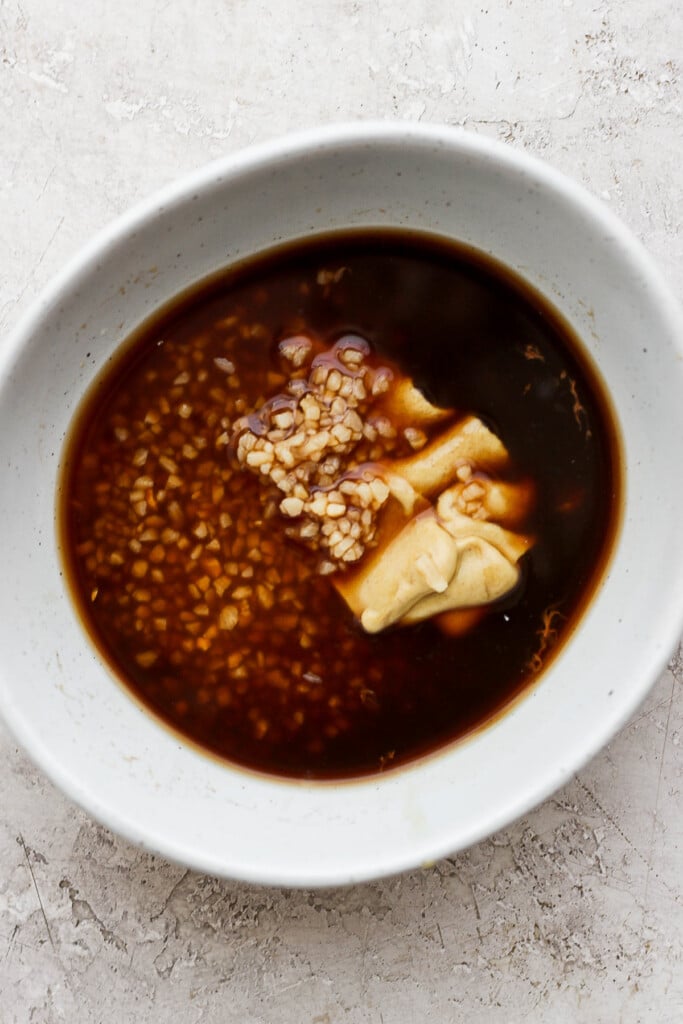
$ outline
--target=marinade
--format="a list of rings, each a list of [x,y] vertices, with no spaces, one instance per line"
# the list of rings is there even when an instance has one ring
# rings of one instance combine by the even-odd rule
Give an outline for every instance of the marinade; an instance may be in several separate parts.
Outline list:
[[[312,779],[351,778],[391,769],[454,741],[497,715],[536,678],[572,631],[601,577],[617,527],[620,495],[619,447],[607,396],[572,330],[540,295],[499,263],[461,245],[405,231],[367,230],[321,236],[278,248],[231,268],[160,310],[126,343],[86,397],[68,438],[59,494],[61,540],[70,588],[87,631],[123,683],[152,711],[191,742],[231,762],[269,774]],[[285,379],[277,345],[283,338],[311,336],[328,345],[349,334],[364,339],[374,360],[401,369],[433,404],[479,417],[505,444],[518,479],[533,480],[535,499],[523,527],[535,540],[521,560],[522,582],[461,636],[450,636],[432,620],[367,634],[319,567],[316,552],[298,542],[255,476],[239,469],[231,441],[232,426],[279,392]],[[388,440],[382,453],[405,454],[407,442],[401,436]]]

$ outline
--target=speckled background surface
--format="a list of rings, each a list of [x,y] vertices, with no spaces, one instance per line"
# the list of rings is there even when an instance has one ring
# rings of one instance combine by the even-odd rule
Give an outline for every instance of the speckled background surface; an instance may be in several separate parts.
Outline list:
[[[273,1024],[400,1024],[404,1022],[672,1024],[683,1020],[683,660],[680,650],[644,704],[612,744],[555,797],[499,835],[430,869],[346,890],[299,892],[252,888],[200,876],[139,851],[95,824],[61,797],[0,728],[0,1023]],[[409,5],[382,0],[193,0],[123,0],[119,1],[0,0],[0,241],[0,327],[4,334],[50,276],[101,224],[164,182],[218,155],[291,129],[344,119],[405,117],[458,124],[543,156],[602,196],[648,246],[675,289],[683,283],[681,54],[683,15],[676,0],[518,0],[417,0]]]

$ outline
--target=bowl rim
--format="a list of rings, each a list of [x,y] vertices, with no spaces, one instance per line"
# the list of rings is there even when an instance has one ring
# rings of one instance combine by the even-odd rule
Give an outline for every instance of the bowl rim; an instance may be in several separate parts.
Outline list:
[[[539,158],[463,128],[440,124],[403,121],[368,121],[331,124],[280,136],[228,154],[187,173],[147,196],[110,222],[72,256],[29,305],[0,349],[0,380],[4,379],[28,338],[32,336],[47,311],[71,285],[114,246],[151,223],[161,211],[186,202],[191,195],[285,161],[296,161],[313,152],[340,147],[356,148],[417,143],[463,155],[488,158],[508,170],[530,176],[543,189],[582,209],[585,215],[611,236],[619,249],[637,265],[662,316],[671,325],[681,359],[683,355],[683,311],[650,255],[623,222],[587,189]],[[294,886],[340,885],[390,875],[439,858],[479,841],[531,809],[564,784],[609,741],[634,712],[670,659],[683,631],[683,601],[664,610],[660,621],[657,646],[653,643],[639,683],[591,733],[564,750],[563,766],[538,778],[494,813],[483,816],[467,830],[461,828],[457,842],[412,842],[386,856],[363,859],[363,866],[310,864],[297,870],[250,870],[249,865],[220,864],[183,840],[146,832],[113,801],[106,803],[62,767],[11,700],[2,700],[0,714],[31,759],[66,795],[97,820],[139,846],[153,850],[174,861],[214,874],[254,883]],[[381,776],[358,781],[381,786]]]

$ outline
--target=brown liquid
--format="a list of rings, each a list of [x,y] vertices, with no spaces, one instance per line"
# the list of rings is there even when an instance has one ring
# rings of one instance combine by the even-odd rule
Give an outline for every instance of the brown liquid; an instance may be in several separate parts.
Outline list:
[[[540,296],[498,264],[467,249],[404,231],[344,233],[287,246],[237,267],[167,307],[143,327],[88,395],[70,437],[60,492],[60,520],[69,581],[86,627],[119,676],[146,705],[188,738],[231,761],[265,772],[306,778],[344,778],[370,773],[414,759],[467,733],[496,714],[530,683],[570,633],[601,575],[616,530],[620,490],[618,447],[605,396],[574,335]],[[316,557],[286,537],[280,516],[266,519],[257,479],[232,467],[224,440],[230,420],[281,389],[275,342],[303,330],[329,340],[354,332],[369,340],[379,358],[395,360],[436,404],[477,414],[500,435],[520,476],[534,479],[538,500],[526,528],[538,539],[523,561],[524,584],[464,637],[448,638],[432,622],[369,636],[358,627],[328,579],[315,574]],[[234,362],[237,382],[213,361],[223,356]],[[318,272],[347,268],[336,282]]]

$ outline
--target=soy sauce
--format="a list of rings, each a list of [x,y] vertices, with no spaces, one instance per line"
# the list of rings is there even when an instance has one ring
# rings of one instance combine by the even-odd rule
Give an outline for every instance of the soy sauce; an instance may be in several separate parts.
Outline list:
[[[270,774],[313,779],[344,779],[392,769],[454,741],[500,714],[521,691],[542,680],[542,671],[570,636],[601,580],[617,530],[622,491],[617,433],[605,388],[573,330],[541,295],[492,258],[451,242],[399,230],[341,232],[287,245],[234,266],[160,310],[126,343],[84,400],[68,440],[59,495],[62,544],[71,590],[88,633],[119,678],[142,703],[188,740],[233,763]],[[276,341],[299,331],[332,340],[347,332],[366,338],[378,356],[398,364],[435,404],[477,415],[502,438],[520,477],[533,479],[538,500],[524,527],[537,541],[523,560],[523,584],[463,637],[448,637],[431,622],[366,636],[326,578],[317,575],[314,557],[287,537],[281,519],[265,511],[258,482],[231,466],[225,442],[232,420],[277,392],[282,383]]]

